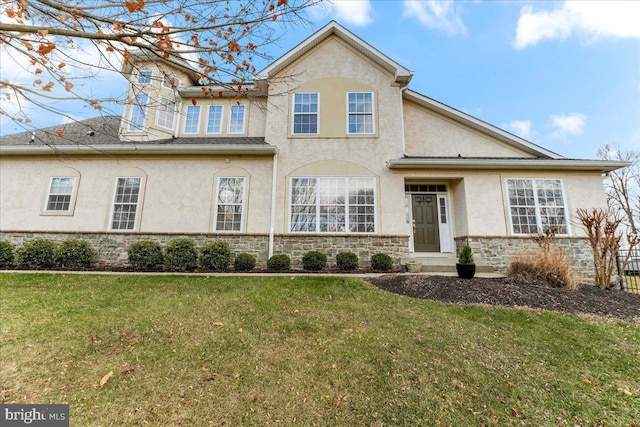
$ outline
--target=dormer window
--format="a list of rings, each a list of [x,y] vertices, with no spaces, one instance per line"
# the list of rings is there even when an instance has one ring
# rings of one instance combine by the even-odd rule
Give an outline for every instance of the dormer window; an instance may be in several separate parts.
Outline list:
[[[232,105],[231,108],[229,127],[229,133],[244,133],[245,111],[245,105]]]
[[[164,97],[160,97],[160,103],[158,107],[157,116],[157,124],[162,127],[169,129],[174,129],[175,108],[175,102],[169,99]]]
[[[165,75],[163,79],[162,86],[169,89],[174,89],[179,87],[181,83],[179,78],[176,77],[172,75]]]
[[[373,134],[374,132],[373,93],[369,92],[347,92],[348,130],[348,134]]]
[[[147,84],[151,83],[152,74],[152,70],[141,70],[138,75],[138,83],[141,84]]]
[[[148,95],[144,93],[140,93],[135,96],[135,99],[131,108],[131,116],[129,126],[129,131],[135,132],[139,132],[144,130],[146,117],[146,112],[148,100]]]
[[[319,110],[319,93],[294,93],[293,112],[293,134],[318,134]]]
[[[195,106],[190,104],[187,108],[184,131],[185,134],[194,134],[199,132],[199,125],[200,111],[201,107],[198,105]]]

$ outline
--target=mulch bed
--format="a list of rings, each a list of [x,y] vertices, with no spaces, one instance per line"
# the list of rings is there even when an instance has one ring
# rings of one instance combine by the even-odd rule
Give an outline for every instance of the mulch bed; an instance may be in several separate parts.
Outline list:
[[[630,322],[640,323],[640,295],[617,290],[606,290],[586,285],[575,291],[538,285],[533,285],[506,278],[475,278],[468,280],[455,277],[397,274],[390,274],[375,278],[366,279],[380,289],[409,297],[459,304],[483,304],[499,306],[539,309],[578,315],[591,315],[619,319]]]

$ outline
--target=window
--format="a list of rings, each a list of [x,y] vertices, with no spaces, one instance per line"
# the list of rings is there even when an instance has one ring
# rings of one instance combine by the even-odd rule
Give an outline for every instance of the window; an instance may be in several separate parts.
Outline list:
[[[185,123],[184,133],[198,133],[199,129],[200,105],[189,105],[187,108]]]
[[[222,115],[223,107],[220,105],[210,105],[208,109],[207,134],[217,134],[221,133],[222,129]]]
[[[507,182],[512,230],[514,234],[537,234],[551,227],[557,227],[557,234],[568,234],[566,212],[561,181],[556,179],[508,179]]]
[[[245,107],[242,105],[231,105],[231,113],[229,127],[229,133],[244,133],[244,127]]]
[[[136,224],[136,219],[140,197],[140,191],[142,178],[138,177],[118,177],[116,180],[116,186],[114,198],[111,226],[111,230],[135,230]]]
[[[216,221],[215,229],[218,231],[241,231],[242,225],[243,205],[244,199],[245,177],[221,177],[218,181],[218,191],[216,205]]]
[[[147,84],[151,83],[152,74],[152,70],[141,70],[138,75],[138,83],[141,84]]]
[[[174,128],[175,110],[175,102],[169,99],[164,97],[160,97],[160,102],[157,113],[157,124],[165,128],[172,129]]]
[[[143,131],[144,129],[146,117],[146,112],[148,100],[148,95],[144,93],[136,94],[132,109],[131,116],[129,126],[129,131]]]
[[[166,88],[173,89],[174,89],[180,86],[180,79],[172,75],[164,75],[162,86]]]
[[[347,94],[348,114],[348,134],[370,134],[374,133],[373,106],[373,93],[369,92],[351,92]]]
[[[50,212],[69,212],[71,209],[71,202],[76,180],[76,177],[52,177],[50,183],[46,204],[45,211]]]
[[[358,178],[324,177],[322,178],[292,178],[291,183],[290,204],[290,232],[300,232],[371,233],[375,232],[375,178]]]
[[[316,93],[296,93],[294,96],[293,123],[293,134],[318,134],[318,123],[319,113],[318,102],[319,95]]]

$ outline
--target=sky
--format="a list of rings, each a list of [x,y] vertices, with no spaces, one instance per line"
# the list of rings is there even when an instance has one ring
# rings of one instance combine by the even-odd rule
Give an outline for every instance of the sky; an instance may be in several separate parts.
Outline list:
[[[596,150],[604,144],[619,144],[624,147],[640,149],[640,13],[640,2],[614,1],[427,1],[334,0],[309,10],[307,25],[288,28],[268,52],[275,60],[330,21],[335,20],[387,56],[414,72],[409,88],[422,94],[522,137],[568,158],[596,158]],[[126,92],[124,76],[97,76],[96,97],[106,90],[111,95]],[[61,119],[40,115],[32,118],[34,126],[43,127],[58,124]],[[2,118],[0,134],[8,134],[22,130]],[[74,113],[75,118],[90,118],[96,113],[85,109]],[[3,78],[11,72],[6,58],[2,56]],[[269,63],[255,63],[258,70]]]

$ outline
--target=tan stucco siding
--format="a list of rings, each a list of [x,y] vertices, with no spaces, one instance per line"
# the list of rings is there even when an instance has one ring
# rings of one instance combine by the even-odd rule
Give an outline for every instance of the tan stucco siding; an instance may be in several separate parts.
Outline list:
[[[442,156],[455,157],[459,155],[463,157],[516,157],[529,158],[533,156],[483,134],[460,123],[455,123],[450,119],[404,99],[403,104],[405,139],[405,151],[408,156]]]
[[[246,176],[248,180],[245,196],[245,232],[258,233],[267,233],[269,228],[269,211],[271,188],[271,159],[228,157],[228,164],[224,158],[166,158],[147,159],[147,160],[122,158],[105,160],[71,160],[59,161],[13,158],[9,161],[0,162],[0,177],[2,181],[0,223],[1,230],[66,231],[108,231],[116,176],[141,176],[145,178],[138,232],[212,232],[216,176]],[[54,171],[62,166],[71,167],[80,172],[74,215],[41,215],[50,177]],[[21,175],[30,170],[28,180]]]

